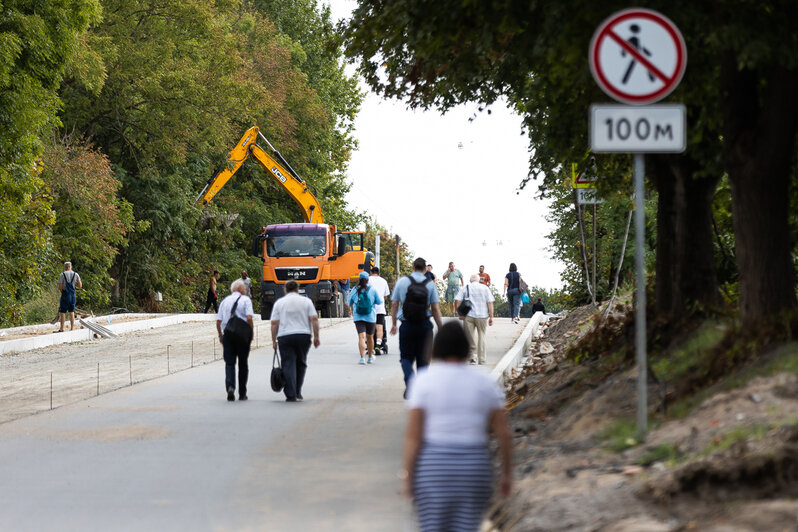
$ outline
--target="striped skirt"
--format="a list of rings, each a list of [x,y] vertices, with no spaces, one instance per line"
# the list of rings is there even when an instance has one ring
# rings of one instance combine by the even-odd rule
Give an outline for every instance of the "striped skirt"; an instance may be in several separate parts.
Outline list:
[[[420,528],[423,532],[478,531],[492,492],[493,483],[491,454],[485,446],[458,447],[424,443],[419,453],[413,478],[413,495],[418,514]]]

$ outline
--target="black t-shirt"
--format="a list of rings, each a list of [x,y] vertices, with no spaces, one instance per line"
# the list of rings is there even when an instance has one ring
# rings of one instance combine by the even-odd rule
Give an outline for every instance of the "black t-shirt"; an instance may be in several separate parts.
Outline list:
[[[509,281],[508,285],[508,289],[520,288],[519,284],[520,274],[516,271],[512,272],[507,272],[506,277]]]
[[[426,277],[432,281],[435,282],[435,275],[431,271],[427,271],[424,273],[425,277]]]

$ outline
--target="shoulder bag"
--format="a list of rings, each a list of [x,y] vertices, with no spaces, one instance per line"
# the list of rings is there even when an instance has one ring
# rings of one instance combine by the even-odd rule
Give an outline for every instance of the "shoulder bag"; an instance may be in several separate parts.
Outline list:
[[[270,381],[272,390],[276,392],[281,392],[285,385],[285,377],[281,365],[281,360],[277,349],[274,349],[273,366],[271,372]]]
[[[230,335],[231,338],[239,342],[243,342],[250,343],[253,335],[253,331],[248,322],[242,319],[235,314],[236,309],[241,297],[241,294],[232,307],[230,316],[223,332],[224,335]]]
[[[465,318],[471,310],[473,306],[471,300],[470,302],[470,297],[469,286],[466,286],[466,293],[463,300],[462,300],[457,308],[457,313],[461,318]]]

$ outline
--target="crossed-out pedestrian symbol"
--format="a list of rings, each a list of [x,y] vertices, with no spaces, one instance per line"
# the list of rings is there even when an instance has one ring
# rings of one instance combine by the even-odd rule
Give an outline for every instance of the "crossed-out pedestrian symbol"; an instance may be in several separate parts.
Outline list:
[[[640,104],[653,102],[660,99],[672,91],[681,79],[686,63],[686,50],[681,35],[670,20],[656,12],[644,9],[631,9],[619,13],[606,20],[595,33],[590,47],[590,65],[599,86],[612,97],[625,103]]]

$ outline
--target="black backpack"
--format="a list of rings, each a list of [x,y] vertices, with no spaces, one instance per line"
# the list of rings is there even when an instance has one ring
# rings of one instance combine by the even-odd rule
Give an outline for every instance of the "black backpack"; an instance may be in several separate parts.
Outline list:
[[[422,282],[417,281],[409,274],[410,285],[407,290],[405,300],[402,306],[403,320],[408,321],[421,321],[427,318],[428,298],[428,293],[426,285],[431,279],[425,278]]]

